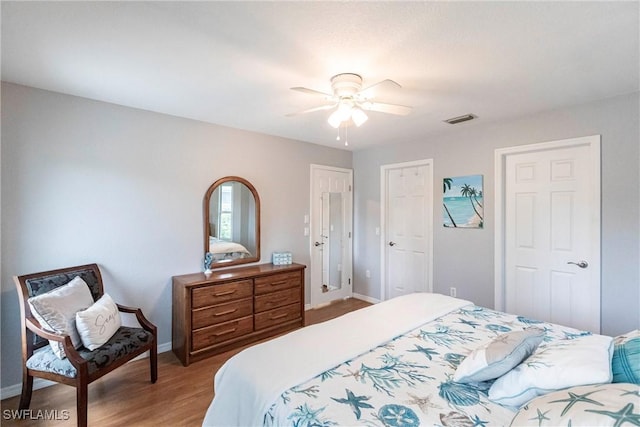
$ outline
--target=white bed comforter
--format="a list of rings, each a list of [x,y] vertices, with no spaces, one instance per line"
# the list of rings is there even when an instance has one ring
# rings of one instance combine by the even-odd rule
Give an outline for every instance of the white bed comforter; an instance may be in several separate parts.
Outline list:
[[[209,252],[215,254],[238,253],[245,254],[249,256],[251,255],[249,251],[242,245],[238,243],[230,241],[226,241],[210,236],[209,239]]]
[[[419,293],[399,297],[353,312],[332,320],[304,328],[244,350],[227,361],[215,375],[214,384],[215,396],[205,416],[202,426],[263,426],[263,418],[272,403],[286,390],[312,378],[317,375],[438,317],[472,303],[438,294]]]

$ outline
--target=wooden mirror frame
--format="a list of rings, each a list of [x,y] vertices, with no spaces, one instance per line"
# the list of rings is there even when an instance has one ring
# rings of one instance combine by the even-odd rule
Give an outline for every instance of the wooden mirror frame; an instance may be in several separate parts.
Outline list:
[[[208,189],[205,194],[203,201],[204,244],[204,253],[206,254],[209,250],[209,237],[211,232],[209,223],[210,213],[210,207],[211,197],[214,191],[221,185],[228,182],[239,182],[245,185],[251,192],[254,198],[255,204],[255,236],[256,248],[251,257],[241,258],[220,262],[212,262],[210,269],[222,268],[235,265],[252,263],[260,261],[260,201],[259,196],[255,188],[250,182],[243,178],[236,176],[226,176],[215,181]]]

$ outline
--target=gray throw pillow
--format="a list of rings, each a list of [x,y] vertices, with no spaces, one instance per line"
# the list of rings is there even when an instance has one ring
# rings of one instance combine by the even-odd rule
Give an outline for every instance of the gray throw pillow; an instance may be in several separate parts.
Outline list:
[[[538,328],[530,328],[525,330],[506,333],[498,336],[488,343],[472,351],[459,365],[452,380],[462,383],[479,382],[498,378],[517,366],[520,362],[533,353],[544,338],[544,331]]]

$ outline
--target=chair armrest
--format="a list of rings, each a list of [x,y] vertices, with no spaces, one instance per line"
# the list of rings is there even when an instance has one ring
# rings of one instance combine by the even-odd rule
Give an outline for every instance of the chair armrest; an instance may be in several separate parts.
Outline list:
[[[150,332],[155,336],[157,336],[157,330],[156,326],[147,319],[142,312],[140,308],[124,306],[120,304],[116,303],[119,311],[126,313],[130,313],[135,314],[137,321],[141,324],[142,328]]]
[[[48,340],[52,340],[54,341],[61,342],[63,345],[68,342],[69,345],[72,345],[71,340],[69,335],[61,334],[54,332],[48,331],[42,328],[37,320],[33,318],[27,318],[25,320],[27,328],[34,333],[39,336]]]
[[[43,329],[35,318],[25,318],[25,326],[32,332],[37,335],[48,340],[56,341],[62,343],[66,356],[77,369],[82,365],[87,363],[87,361],[81,357],[73,345],[73,344],[69,335],[52,332]]]

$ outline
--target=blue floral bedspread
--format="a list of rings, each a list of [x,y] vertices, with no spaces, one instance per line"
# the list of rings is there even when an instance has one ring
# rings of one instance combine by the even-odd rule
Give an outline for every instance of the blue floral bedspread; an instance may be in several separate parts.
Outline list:
[[[473,427],[509,425],[515,414],[512,410],[488,401],[487,394],[492,382],[462,384],[451,381],[455,370],[468,353],[502,333],[525,329],[533,325],[545,330],[545,341],[574,338],[589,333],[470,305],[443,316],[368,352],[320,374],[314,378],[284,392],[270,408],[264,418],[264,426],[320,427],[325,426],[442,426]]]

